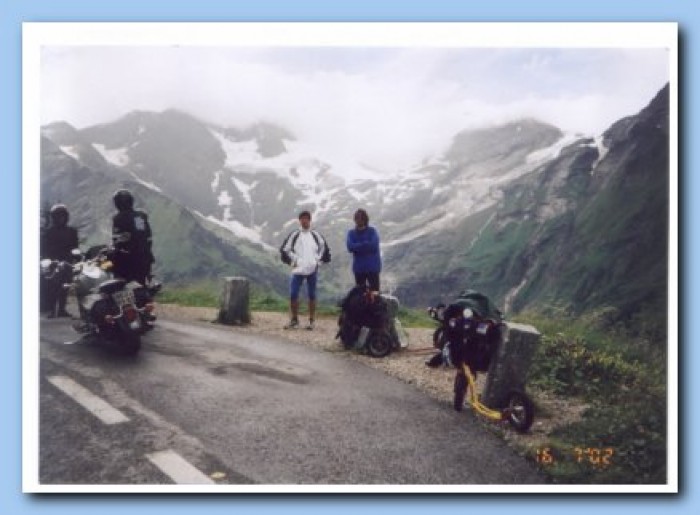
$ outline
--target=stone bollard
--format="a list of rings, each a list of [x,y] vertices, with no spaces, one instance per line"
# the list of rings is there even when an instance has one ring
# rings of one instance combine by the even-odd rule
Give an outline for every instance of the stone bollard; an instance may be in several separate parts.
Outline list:
[[[220,301],[220,306],[217,322],[229,325],[241,325],[250,323],[249,294],[249,283],[247,279],[243,277],[226,277],[224,281],[224,285]]]
[[[527,376],[533,355],[541,335],[535,328],[529,325],[512,323],[506,323],[501,330],[501,335],[497,350],[491,361],[481,399],[486,406],[496,409],[504,407],[507,401],[508,393],[513,390],[525,391]]]

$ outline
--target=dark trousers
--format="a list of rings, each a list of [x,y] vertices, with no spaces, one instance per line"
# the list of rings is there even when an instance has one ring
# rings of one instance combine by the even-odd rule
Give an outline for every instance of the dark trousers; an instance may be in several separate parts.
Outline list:
[[[43,286],[43,294],[47,297],[41,303],[43,310],[54,316],[65,313],[68,291],[63,285],[71,282],[72,276],[70,265],[62,263],[58,268],[49,278],[42,278]]]
[[[112,271],[115,277],[129,281],[136,281],[143,285],[150,279],[151,269],[151,261],[147,256],[143,256],[126,254],[116,254],[113,258],[114,267]]]
[[[371,291],[380,291],[380,274],[377,272],[364,272],[362,273],[354,273],[355,277],[356,285],[360,287],[364,287],[368,286]]]

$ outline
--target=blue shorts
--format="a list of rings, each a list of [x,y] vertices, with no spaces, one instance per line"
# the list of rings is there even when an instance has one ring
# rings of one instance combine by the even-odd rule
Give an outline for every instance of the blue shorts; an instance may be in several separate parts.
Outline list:
[[[317,273],[315,272],[309,275],[300,275],[294,274],[291,276],[290,287],[290,297],[292,301],[298,300],[301,287],[304,280],[306,280],[307,290],[307,295],[309,300],[312,301],[316,299],[316,293]]]

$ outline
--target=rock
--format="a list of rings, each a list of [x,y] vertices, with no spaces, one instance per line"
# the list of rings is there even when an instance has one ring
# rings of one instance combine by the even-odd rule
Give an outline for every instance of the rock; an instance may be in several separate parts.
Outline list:
[[[222,294],[220,300],[220,307],[217,322],[229,325],[240,325],[249,324],[251,320],[249,305],[249,283],[247,279],[242,277],[226,277],[224,283]]]
[[[535,328],[529,325],[512,323],[506,323],[502,329],[499,344],[490,364],[482,397],[482,402],[492,408],[500,408],[506,406],[508,393],[513,390],[525,391],[526,382],[531,360],[541,335]]]

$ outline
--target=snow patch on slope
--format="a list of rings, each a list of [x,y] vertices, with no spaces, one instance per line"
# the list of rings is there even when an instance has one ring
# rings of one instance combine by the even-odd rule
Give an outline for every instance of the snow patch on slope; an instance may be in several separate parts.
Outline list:
[[[594,138],[594,142],[591,146],[597,147],[598,151],[598,157],[596,161],[592,164],[591,171],[591,176],[596,171],[597,166],[606,156],[609,150],[604,144],[602,135],[599,135]]]
[[[256,228],[250,228],[243,225],[239,222],[235,220],[221,220],[211,216],[205,216],[200,212],[196,210],[192,210],[196,215],[229,231],[235,236],[261,246],[266,250],[271,251],[277,250],[274,247],[264,242],[261,237]]]
[[[124,147],[113,149],[107,149],[105,145],[97,143],[93,143],[92,146],[102,155],[105,160],[114,165],[120,167],[126,166],[129,162],[128,152],[128,148]]]
[[[252,199],[250,193],[251,190],[257,185],[257,181],[249,185],[238,179],[234,177],[230,178],[236,188],[241,194],[243,198],[248,204],[252,204]]]
[[[154,191],[161,193],[162,193],[162,189],[158,187],[158,186],[151,182],[146,181],[141,178],[135,173],[132,170],[130,173],[133,178],[139,183]]]
[[[568,133],[553,144],[549,146],[535,151],[529,154],[526,158],[526,163],[534,168],[536,166],[546,161],[557,158],[564,147],[572,143],[581,137],[572,133]]]
[[[78,151],[77,150],[76,146],[70,145],[71,146],[68,145],[64,146],[59,146],[60,150],[71,157],[76,160],[80,160],[80,156]]]

